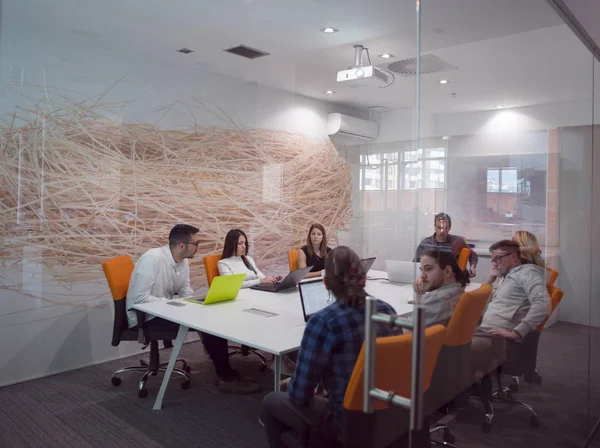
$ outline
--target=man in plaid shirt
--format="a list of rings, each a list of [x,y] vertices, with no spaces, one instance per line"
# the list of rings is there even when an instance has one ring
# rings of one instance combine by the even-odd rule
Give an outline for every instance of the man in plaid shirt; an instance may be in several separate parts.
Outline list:
[[[270,447],[284,447],[279,436],[290,427],[300,432],[309,422],[322,439],[339,439],[343,402],[346,389],[365,337],[365,290],[366,276],[359,258],[349,247],[339,246],[329,253],[325,261],[325,286],[337,298],[333,304],[311,316],[307,323],[301,344],[296,367],[287,392],[273,392],[266,396],[263,403],[263,419]],[[377,337],[399,334],[401,330],[393,330],[387,326],[377,326]],[[381,313],[396,314],[392,306],[377,299],[377,311]],[[317,386],[324,387],[327,397],[315,394]]]

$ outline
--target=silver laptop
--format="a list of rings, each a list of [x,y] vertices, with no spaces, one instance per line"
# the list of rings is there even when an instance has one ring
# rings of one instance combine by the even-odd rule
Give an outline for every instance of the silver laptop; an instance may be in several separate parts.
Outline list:
[[[333,296],[326,288],[321,278],[317,281],[308,283],[299,283],[299,288],[301,303],[305,322],[308,322],[309,318],[314,314],[332,304],[335,300]]]
[[[386,268],[389,281],[397,283],[413,283],[420,274],[420,263],[409,261],[398,261],[386,260]]]

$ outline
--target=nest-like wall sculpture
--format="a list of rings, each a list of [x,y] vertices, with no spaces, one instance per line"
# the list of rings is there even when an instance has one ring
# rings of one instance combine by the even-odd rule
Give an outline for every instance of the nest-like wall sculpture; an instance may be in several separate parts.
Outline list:
[[[135,259],[147,249],[166,244],[168,232],[178,222],[193,224],[200,228],[202,238],[196,258],[192,264],[193,282],[196,287],[204,283],[203,255],[221,251],[223,237],[229,229],[239,227],[249,232],[253,250],[260,267],[286,263],[286,251],[301,244],[311,223],[321,222],[332,236],[346,227],[351,213],[351,189],[349,169],[327,137],[319,138],[275,130],[195,126],[185,130],[164,130],[155,125],[123,123],[109,120],[94,107],[72,102],[48,112],[48,108],[21,109],[0,128],[0,230],[3,240],[0,255],[3,268],[27,262],[42,264],[45,272],[61,283],[83,282],[103,278],[100,262],[117,255],[130,254]]]

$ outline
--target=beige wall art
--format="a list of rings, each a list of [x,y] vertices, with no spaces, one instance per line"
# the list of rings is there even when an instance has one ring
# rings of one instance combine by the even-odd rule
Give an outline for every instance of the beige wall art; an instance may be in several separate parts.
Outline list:
[[[287,250],[302,245],[311,222],[321,222],[333,237],[346,228],[351,212],[351,189],[349,168],[326,136],[317,138],[283,131],[241,128],[232,122],[222,127],[204,127],[197,125],[185,130],[168,130],[152,124],[128,123],[107,119],[106,107],[94,102],[71,102],[64,99],[60,107],[49,102],[29,108],[18,107],[14,114],[3,121],[0,138],[0,228],[2,240],[0,254],[3,271],[32,263],[43,267],[43,275],[64,286],[103,280],[101,262],[117,255],[130,254],[135,261],[145,250],[166,244],[169,230],[175,223],[189,223],[200,228],[202,239],[192,269],[194,286],[205,284],[202,255],[220,252],[225,234],[230,228],[242,228],[249,234],[254,254],[261,268],[287,263]],[[0,275],[0,287],[19,290],[19,284],[8,282]]]

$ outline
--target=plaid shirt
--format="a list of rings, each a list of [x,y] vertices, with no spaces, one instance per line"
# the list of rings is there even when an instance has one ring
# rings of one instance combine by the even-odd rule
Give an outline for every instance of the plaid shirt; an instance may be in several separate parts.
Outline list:
[[[294,373],[288,389],[291,400],[299,405],[308,404],[314,394],[315,387],[320,383],[328,392],[329,400],[326,418],[332,418],[333,429],[339,432],[344,395],[365,337],[365,307],[355,308],[337,302],[311,316],[305,328]],[[377,337],[401,334],[401,329],[394,333],[389,326],[377,325]],[[381,300],[377,300],[377,312],[394,315],[394,308]]]

